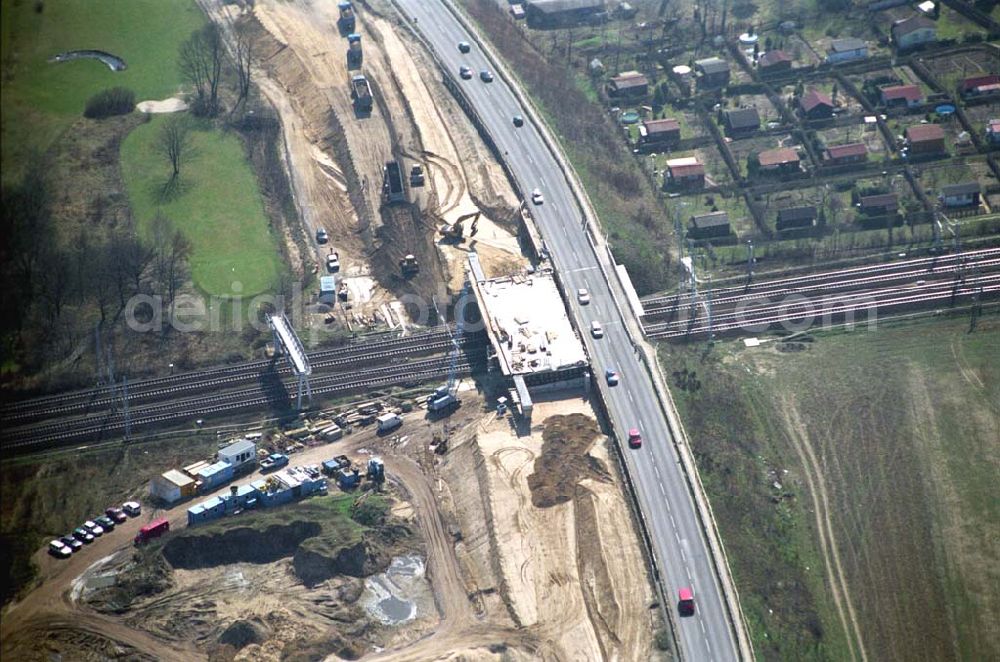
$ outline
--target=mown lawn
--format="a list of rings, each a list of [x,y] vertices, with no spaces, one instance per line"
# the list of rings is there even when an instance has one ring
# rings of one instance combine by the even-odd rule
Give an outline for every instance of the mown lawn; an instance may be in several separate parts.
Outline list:
[[[192,278],[196,286],[207,295],[223,296],[238,294],[247,297],[271,290],[277,282],[281,267],[275,239],[271,232],[256,179],[247,161],[240,141],[233,135],[199,125],[192,133],[193,157],[181,169],[179,192],[164,199],[162,192],[171,172],[167,159],[157,156],[156,144],[165,118],[155,116],[152,121],[133,130],[123,143],[121,151],[122,169],[128,195],[141,232],[145,232],[158,210],[173,221],[192,243],[193,251],[190,260]],[[238,282],[242,289],[233,287]]]
[[[3,91],[2,158],[5,179],[17,173],[20,164],[32,150],[43,151],[82,113],[87,99],[102,89],[118,86],[130,88],[135,92],[137,101],[169,97],[178,92],[182,80],[176,65],[178,45],[207,21],[193,0],[129,0],[125,2],[110,0],[66,0],[45,2],[42,13],[35,12],[35,1],[1,0],[0,11],[2,25]],[[84,59],[55,64],[47,61],[60,52],[83,49],[103,50],[123,58],[127,64],[126,71],[114,72],[98,60]]]

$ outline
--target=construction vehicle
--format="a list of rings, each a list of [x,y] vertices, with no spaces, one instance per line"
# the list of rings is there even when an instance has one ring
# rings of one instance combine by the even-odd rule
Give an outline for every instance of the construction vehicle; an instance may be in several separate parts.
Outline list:
[[[366,77],[362,74],[356,74],[351,77],[351,96],[355,110],[358,112],[371,112],[373,105],[373,99],[370,85]]]
[[[419,272],[419,264],[416,258],[413,254],[406,254],[399,262],[400,268],[403,276],[408,277],[414,275]]]
[[[363,60],[363,54],[361,40],[361,35],[356,33],[352,33],[347,36],[348,43],[347,58],[347,63],[348,69],[356,69],[361,67]]]
[[[134,542],[137,546],[143,544],[154,538],[159,537],[169,531],[169,520],[160,518],[142,527],[134,539]]]
[[[439,231],[443,236],[445,241],[453,243],[460,243],[464,241],[464,221],[471,219],[472,221],[469,237],[474,236],[478,230],[478,220],[481,215],[481,211],[461,215],[452,225],[447,225]]]
[[[436,433],[433,436],[431,444],[429,445],[429,449],[436,454],[445,454],[448,449],[448,440],[440,435]]]
[[[425,178],[422,165],[418,164],[412,166],[410,174],[410,183],[411,187],[419,187],[425,185]]]
[[[378,484],[384,483],[385,477],[384,462],[378,457],[373,457],[369,459],[367,467],[367,479],[375,483]]]
[[[356,19],[351,2],[345,1],[338,2],[339,18],[337,22],[339,32],[343,36],[354,32],[356,28]]]
[[[406,195],[401,168],[398,162],[394,161],[386,162],[384,169],[383,190],[383,196],[389,203],[406,201]]]
[[[336,474],[336,478],[339,487],[343,490],[347,490],[356,487],[360,482],[360,477],[358,469],[342,469]]]
[[[454,334],[450,334],[452,345],[448,375],[448,382],[437,389],[427,400],[428,412],[433,414],[446,412],[458,407],[461,403],[457,395],[458,380],[457,375],[457,364],[461,342],[464,331],[464,319],[462,315],[456,315],[456,329]],[[461,305],[468,293],[468,286],[466,286],[459,295],[456,311],[465,309]],[[438,308],[435,300],[435,310]]]

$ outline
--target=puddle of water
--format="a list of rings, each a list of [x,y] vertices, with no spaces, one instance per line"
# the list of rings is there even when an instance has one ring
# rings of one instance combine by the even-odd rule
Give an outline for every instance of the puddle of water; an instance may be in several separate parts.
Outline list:
[[[126,70],[127,66],[124,60],[112,54],[97,50],[77,50],[58,54],[50,58],[49,61],[55,63],[60,63],[82,58],[96,59],[102,62],[113,71],[121,71]]]
[[[367,578],[363,603],[368,612],[381,622],[390,625],[396,625],[410,621],[416,618],[418,612],[417,601],[428,589],[425,577],[425,566],[422,558],[414,555],[394,557],[386,572]]]

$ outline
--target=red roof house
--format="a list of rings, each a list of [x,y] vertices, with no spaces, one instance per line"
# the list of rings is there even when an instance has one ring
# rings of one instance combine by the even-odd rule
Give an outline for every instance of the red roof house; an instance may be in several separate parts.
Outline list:
[[[887,106],[899,106],[904,105],[910,107],[918,105],[923,101],[923,94],[919,86],[915,85],[900,85],[880,88],[882,102]]]

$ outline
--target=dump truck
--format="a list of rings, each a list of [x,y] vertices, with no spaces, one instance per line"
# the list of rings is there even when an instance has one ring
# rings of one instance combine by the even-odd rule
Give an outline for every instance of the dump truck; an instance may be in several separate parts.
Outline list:
[[[152,539],[157,538],[169,531],[169,521],[164,518],[160,518],[142,527],[134,539],[134,544],[139,545],[144,544],[148,542]]]
[[[337,22],[338,29],[342,35],[353,33],[356,28],[356,19],[351,2],[345,1],[338,2],[339,18]]]
[[[385,164],[384,170],[383,193],[384,198],[389,202],[406,202],[406,195],[401,167],[397,161],[390,161]]]
[[[355,109],[360,112],[367,112],[372,110],[373,104],[372,94],[370,85],[366,77],[362,74],[356,74],[351,77],[351,96]]]
[[[361,40],[361,35],[356,33],[352,33],[347,36],[348,43],[347,58],[347,64],[349,69],[355,69],[361,67],[363,60],[363,56]]]

